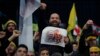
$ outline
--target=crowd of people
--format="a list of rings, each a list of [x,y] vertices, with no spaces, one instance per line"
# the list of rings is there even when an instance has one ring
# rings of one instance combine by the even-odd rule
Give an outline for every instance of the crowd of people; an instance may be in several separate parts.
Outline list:
[[[64,40],[61,40],[65,43],[65,47],[62,47],[57,45],[53,45],[41,44],[41,33],[39,32],[35,32],[34,36],[35,38],[33,39],[34,45],[34,51],[28,51],[28,47],[26,45],[22,44],[18,45],[18,38],[20,35],[21,34],[19,30],[17,30],[17,23],[13,20],[8,20],[3,27],[1,26],[3,30],[0,31],[0,55],[3,56],[100,56],[100,47],[98,47],[97,40],[96,40],[98,35],[93,34],[91,28],[93,27],[91,27],[93,23],[93,20],[88,20],[84,25],[82,29],[82,31],[79,37],[80,37],[79,41],[75,41],[71,42],[70,37],[71,36],[65,36]],[[60,16],[59,14],[54,12],[53,14],[52,12],[48,21],[48,26],[46,26],[46,27],[50,26],[60,28],[67,29],[67,28],[61,21]],[[41,7],[40,8],[44,10],[46,9],[47,5],[45,3],[41,3]],[[60,36],[56,36],[57,39]]]

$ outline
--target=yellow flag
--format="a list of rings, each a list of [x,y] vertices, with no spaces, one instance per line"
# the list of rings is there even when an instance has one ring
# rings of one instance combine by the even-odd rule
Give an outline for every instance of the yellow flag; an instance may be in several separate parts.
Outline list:
[[[70,13],[68,24],[68,29],[67,27],[68,32],[72,30],[72,28],[73,30],[76,24],[76,20],[77,16],[76,15],[75,4],[73,2],[73,6]]]

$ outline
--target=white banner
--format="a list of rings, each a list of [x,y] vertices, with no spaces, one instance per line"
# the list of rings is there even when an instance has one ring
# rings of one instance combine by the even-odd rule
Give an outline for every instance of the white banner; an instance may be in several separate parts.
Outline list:
[[[19,30],[21,31],[21,35],[19,37],[19,44],[23,44],[27,45],[29,51],[33,51],[33,32],[32,23],[33,25],[32,20],[32,15],[36,9],[38,9],[40,5],[40,0],[20,0],[20,10],[19,15],[20,13],[19,20]]]

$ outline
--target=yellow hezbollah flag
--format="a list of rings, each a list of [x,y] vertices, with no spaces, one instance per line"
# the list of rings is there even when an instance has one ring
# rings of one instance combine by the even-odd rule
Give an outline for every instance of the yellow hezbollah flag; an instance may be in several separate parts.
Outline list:
[[[67,27],[68,32],[72,30],[72,28],[73,30],[76,24],[76,17],[77,19],[75,7],[75,3],[73,3],[73,6],[70,13],[68,24],[68,29]]]

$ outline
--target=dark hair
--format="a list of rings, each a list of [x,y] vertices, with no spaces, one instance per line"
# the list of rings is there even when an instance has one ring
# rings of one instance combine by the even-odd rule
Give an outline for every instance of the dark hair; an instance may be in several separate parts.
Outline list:
[[[40,48],[39,53],[40,55],[41,51],[46,50],[49,52],[49,49],[45,47],[41,47],[43,48]]]
[[[20,44],[17,48],[17,49],[21,47],[26,49],[28,52],[28,47],[24,44]]]
[[[56,52],[57,53],[54,53],[50,56],[62,56],[60,53]]]
[[[56,12],[54,12],[50,14],[49,19],[49,21],[52,14],[57,14],[58,15],[60,20],[61,20],[60,17],[60,13]]]

